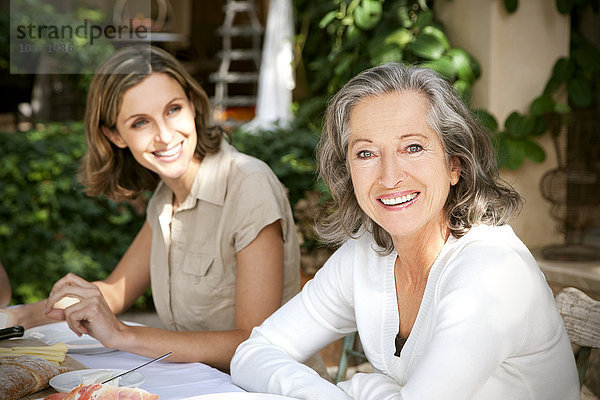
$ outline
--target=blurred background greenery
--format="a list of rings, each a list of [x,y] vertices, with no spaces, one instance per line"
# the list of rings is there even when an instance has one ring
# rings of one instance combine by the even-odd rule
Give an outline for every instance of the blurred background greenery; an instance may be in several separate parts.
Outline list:
[[[143,215],[138,215],[129,203],[115,203],[103,197],[89,198],[83,192],[83,187],[77,181],[79,162],[86,150],[82,123],[55,123],[39,126],[33,130],[19,134],[0,132],[0,141],[3,155],[0,159],[0,258],[9,272],[14,294],[14,302],[29,302],[45,298],[55,281],[69,271],[92,280],[104,278],[120,258],[143,223]],[[138,306],[144,306],[145,299],[141,299]]]

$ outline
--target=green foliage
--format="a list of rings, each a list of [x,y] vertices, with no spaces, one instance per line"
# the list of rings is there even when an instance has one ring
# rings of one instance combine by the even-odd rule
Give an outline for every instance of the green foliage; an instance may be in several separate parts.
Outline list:
[[[597,12],[599,8],[599,0],[555,0],[557,9],[564,14],[570,14],[577,11],[580,8],[587,6],[588,4],[592,6],[595,11]]]
[[[315,179],[315,165],[314,150],[318,141],[318,135],[312,130],[300,127],[296,127],[289,129],[281,128],[253,133],[248,133],[238,129],[233,134],[233,145],[242,152],[253,156],[267,163],[289,191],[289,196],[292,206],[304,196],[305,192],[317,189]]]
[[[518,6],[518,0],[504,0],[504,4],[506,9],[509,13],[513,13],[517,10]]]
[[[82,123],[39,126],[35,130],[24,133],[0,133],[0,145],[3,155],[0,159],[0,259],[8,272],[15,296],[12,300],[18,303],[36,301],[46,297],[55,281],[68,272],[72,272],[90,280],[103,279],[116,264],[143,223],[143,216],[137,216],[127,203],[115,203],[103,197],[89,198],[83,192],[83,188],[76,179],[80,160],[86,150]]]
[[[570,56],[561,58],[555,62],[552,73],[542,93],[530,103],[528,113],[523,114],[516,112],[511,113],[504,123],[504,129],[499,131],[494,117],[482,111],[487,120],[493,119],[493,125],[488,127],[494,134],[494,140],[497,152],[499,166],[514,169],[521,167],[525,159],[537,162],[545,161],[545,152],[533,139],[547,132],[556,135],[560,134],[561,128],[569,123],[572,113],[584,110],[590,110],[600,113],[600,51],[595,45],[576,30],[571,32],[571,47]],[[567,1],[558,9],[562,12],[567,9],[571,12],[581,11],[581,7],[588,5],[593,6],[597,11],[597,1],[581,0]],[[575,30],[577,26],[577,13],[573,15]],[[564,98],[566,93],[567,102],[557,100]],[[563,5],[568,3],[569,7]]]
[[[434,13],[424,0],[341,0],[318,2],[307,0],[296,0],[295,4],[300,20],[300,25],[308,28],[301,30],[307,34],[299,39],[304,44],[302,57],[305,62],[306,81],[312,95],[328,97],[335,93],[351,78],[367,68],[389,62],[401,62],[422,64],[439,72],[452,82],[468,102],[471,86],[479,76],[480,69],[476,61],[464,50],[451,47],[442,27],[434,17]]]

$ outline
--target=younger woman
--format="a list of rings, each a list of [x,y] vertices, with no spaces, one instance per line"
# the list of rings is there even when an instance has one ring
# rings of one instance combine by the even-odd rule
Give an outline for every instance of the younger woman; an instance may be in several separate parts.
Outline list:
[[[73,332],[92,335],[107,347],[153,357],[172,351],[169,361],[198,361],[226,369],[236,348],[251,331],[299,290],[299,248],[292,214],[283,186],[265,163],[237,151],[224,140],[220,132],[209,127],[210,109],[206,93],[175,59],[165,51],[148,46],[124,48],[116,52],[99,67],[90,86],[85,121],[89,150],[84,161],[82,175],[89,195],[104,195],[116,201],[135,198],[147,191],[154,192],[147,209],[146,222],[116,268],[104,281],[90,283],[72,273],[57,281],[47,301],[27,305],[11,311],[12,322],[29,327],[65,318]],[[129,308],[150,285],[157,313],[167,330],[125,325],[114,316]],[[67,297],[76,298],[76,303],[63,309],[56,304]]]

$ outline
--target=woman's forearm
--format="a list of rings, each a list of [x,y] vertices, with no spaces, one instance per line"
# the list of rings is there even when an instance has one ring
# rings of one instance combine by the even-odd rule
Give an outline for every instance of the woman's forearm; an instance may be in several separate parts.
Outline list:
[[[0,307],[6,306],[10,302],[12,295],[11,287],[9,278],[4,268],[0,262]]]
[[[178,332],[149,327],[127,326],[116,336],[115,340],[104,345],[148,357],[156,357],[169,352],[173,353],[167,360],[171,362],[201,362],[223,370],[229,370],[230,361],[236,349],[240,343],[248,338],[250,332],[243,330],[191,332]]]
[[[8,325],[11,326],[21,325],[26,329],[45,324],[57,322],[56,320],[47,317],[44,312],[45,300],[34,303],[25,304],[18,307],[2,310],[2,312],[8,314]]]

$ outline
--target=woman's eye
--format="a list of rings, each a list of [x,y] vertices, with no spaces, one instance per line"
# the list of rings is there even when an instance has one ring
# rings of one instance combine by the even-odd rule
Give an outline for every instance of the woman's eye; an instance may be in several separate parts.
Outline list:
[[[412,144],[407,147],[408,152],[411,153],[417,153],[421,151],[423,149],[421,145],[416,144]]]
[[[357,153],[358,158],[362,159],[369,158],[373,156],[373,154],[372,152],[367,150],[364,150]]]
[[[168,114],[172,114],[178,112],[180,109],[181,111],[181,106],[177,105],[174,105],[168,109]]]
[[[141,120],[136,120],[132,125],[131,127],[134,128],[139,128],[143,126],[147,123],[147,120],[143,119],[139,119]]]

